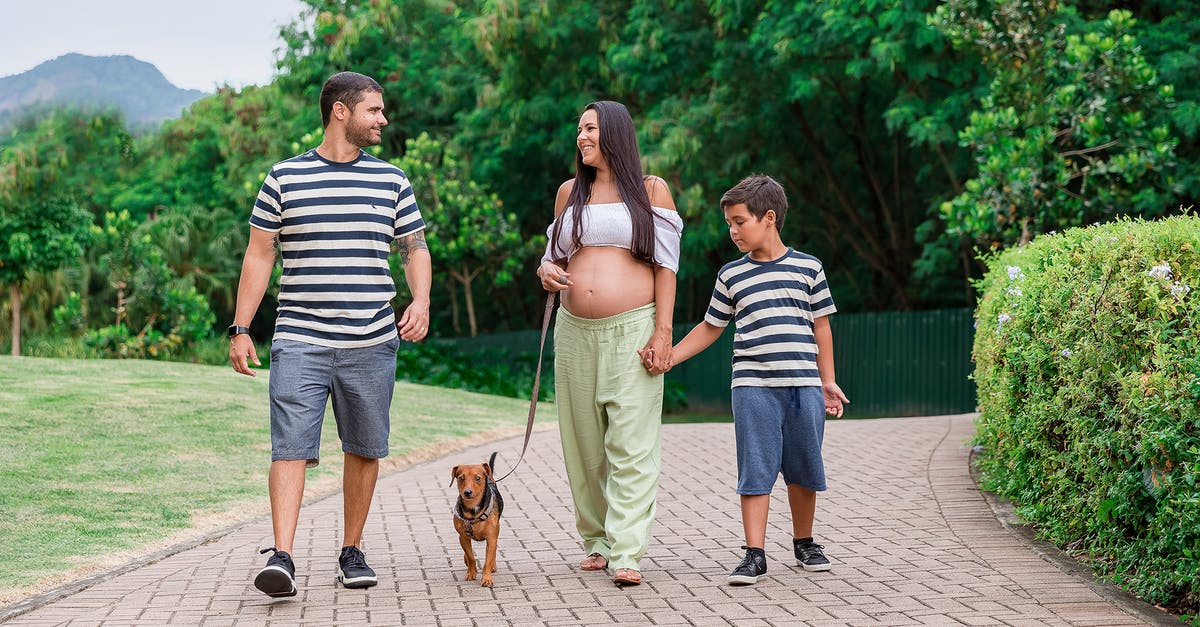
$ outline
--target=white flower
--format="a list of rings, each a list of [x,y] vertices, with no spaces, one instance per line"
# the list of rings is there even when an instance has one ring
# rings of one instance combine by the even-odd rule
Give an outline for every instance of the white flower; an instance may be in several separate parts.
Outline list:
[[[1074,354],[1073,353],[1069,348],[1065,348],[1059,353],[1064,357],[1070,357]]]
[[[1180,282],[1175,282],[1172,286],[1170,290],[1171,295],[1177,300],[1181,300],[1192,290],[1189,286]]]
[[[1010,280],[1016,280],[1022,277],[1023,275],[1020,267],[1016,266],[1007,266],[1006,269],[1008,276]]]
[[[1016,286],[1006,288],[1006,292],[1010,295],[1018,297],[1022,296],[1023,294],[1022,290]]]
[[[997,320],[998,323],[994,333],[1000,334],[1002,329],[1003,324],[1012,320],[1012,317],[1006,313],[1002,313],[998,315]]]
[[[1170,280],[1172,276],[1172,272],[1168,262],[1164,262],[1163,264],[1154,266],[1148,271],[1148,275],[1155,278],[1159,278],[1165,280]]]

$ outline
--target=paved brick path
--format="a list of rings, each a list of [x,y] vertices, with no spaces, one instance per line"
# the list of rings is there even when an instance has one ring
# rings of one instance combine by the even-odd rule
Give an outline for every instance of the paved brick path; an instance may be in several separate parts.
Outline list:
[[[732,426],[727,423],[665,426],[664,463],[656,528],[643,567],[645,584],[618,590],[604,574],[577,570],[580,557],[556,431],[537,432],[524,465],[502,484],[507,505],[494,590],[463,581],[462,554],[451,524],[450,468],[457,463],[477,463],[498,447],[500,472],[518,456],[520,438],[459,452],[388,475],[380,483],[363,546],[382,583],[369,591],[341,589],[334,581],[341,520],[339,495],[309,504],[303,510],[296,551],[300,595],[273,601],[255,592],[249,581],[264,559],[256,550],[272,544],[269,520],[260,520],[212,541],[118,575],[11,618],[10,625],[568,625],[591,624],[670,625],[1113,625],[1168,624],[1170,618],[1112,595],[1044,558],[1000,522],[969,476],[966,441],[973,429],[970,416],[829,422],[825,446],[830,489],[818,500],[817,535],[835,564],[831,573],[807,573],[792,564],[785,492],[777,485],[768,532],[769,575],[754,586],[730,587],[723,581],[741,555],[740,515],[737,508]]]

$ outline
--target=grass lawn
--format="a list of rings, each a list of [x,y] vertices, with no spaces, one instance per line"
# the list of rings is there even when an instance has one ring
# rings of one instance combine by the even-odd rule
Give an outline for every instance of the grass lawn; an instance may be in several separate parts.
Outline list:
[[[0,564],[0,607],[97,571],[268,512],[266,482],[270,458],[269,416],[266,371],[253,378],[237,375],[229,367],[146,361],[52,359],[0,356]],[[446,453],[469,436],[523,434],[529,401],[398,382],[392,412],[391,459],[426,457]],[[342,460],[330,411],[324,431],[321,466],[309,471],[306,498],[339,489]],[[539,404],[538,423],[553,423],[553,404]]]

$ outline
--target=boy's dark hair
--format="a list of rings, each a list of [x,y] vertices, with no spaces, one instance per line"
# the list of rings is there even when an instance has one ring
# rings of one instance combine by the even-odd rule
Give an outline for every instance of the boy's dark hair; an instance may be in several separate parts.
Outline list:
[[[367,92],[383,93],[383,89],[377,81],[370,77],[359,73],[347,71],[335,74],[328,78],[323,86],[320,94],[319,103],[324,127],[328,127],[332,109],[335,102],[341,102],[352,110],[362,100]]]
[[[775,211],[776,228],[781,232],[788,207],[786,194],[782,186],[770,176],[755,174],[746,177],[723,195],[720,201],[720,205],[723,210],[731,206],[739,204],[745,204],[749,212],[759,220],[763,219],[768,211]]]

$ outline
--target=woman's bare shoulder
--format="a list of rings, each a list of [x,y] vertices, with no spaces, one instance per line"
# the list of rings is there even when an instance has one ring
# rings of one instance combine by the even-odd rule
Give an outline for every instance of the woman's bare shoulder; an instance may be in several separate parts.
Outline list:
[[[644,183],[652,206],[672,210],[677,210],[669,187],[667,183],[663,178],[656,175],[648,175],[644,177]]]
[[[561,214],[564,209],[574,187],[575,179],[572,178],[565,181],[559,186],[556,196],[554,211],[555,217]]]

